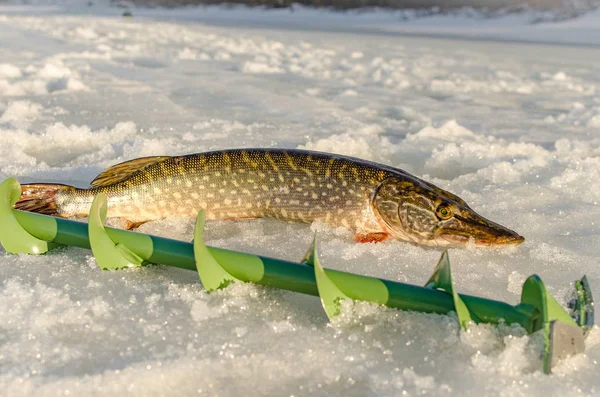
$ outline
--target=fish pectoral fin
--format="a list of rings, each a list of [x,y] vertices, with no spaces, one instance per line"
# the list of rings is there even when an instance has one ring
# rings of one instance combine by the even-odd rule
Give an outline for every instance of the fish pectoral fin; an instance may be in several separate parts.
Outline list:
[[[375,243],[382,242],[389,238],[389,234],[384,232],[376,232],[372,233],[356,233],[354,236],[354,241],[360,243]]]
[[[135,222],[127,219],[123,219],[124,227],[127,230],[131,230],[136,229],[148,221]]]
[[[168,156],[155,156],[153,157],[145,157],[124,162],[110,167],[94,178],[89,187],[91,189],[111,185],[126,180],[134,174],[146,168],[151,165],[165,160],[171,158]]]

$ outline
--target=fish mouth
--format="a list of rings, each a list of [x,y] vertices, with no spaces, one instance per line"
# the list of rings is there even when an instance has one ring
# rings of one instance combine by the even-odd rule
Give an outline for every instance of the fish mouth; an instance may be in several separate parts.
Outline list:
[[[497,246],[518,245],[524,242],[525,238],[512,230],[484,218],[474,213],[473,215],[468,217],[455,216],[456,220],[451,227],[441,227],[436,234],[447,243],[458,245],[465,245],[472,240],[476,246]]]

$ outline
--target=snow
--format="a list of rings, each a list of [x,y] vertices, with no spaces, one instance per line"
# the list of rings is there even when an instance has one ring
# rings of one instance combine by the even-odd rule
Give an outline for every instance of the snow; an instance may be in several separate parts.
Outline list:
[[[532,16],[516,14],[493,20],[455,15],[400,21],[394,13],[339,14],[303,9],[268,12],[238,8],[132,9],[133,18],[122,18],[119,8],[1,5],[0,10],[0,178],[17,177],[22,182],[57,182],[84,186],[110,164],[142,156],[180,154],[235,147],[299,147],[353,155],[403,168],[461,196],[478,212],[519,232],[528,239],[519,247],[486,250],[471,248],[450,251],[457,291],[517,304],[524,279],[538,273],[554,296],[565,305],[574,280],[587,273],[595,295],[600,296],[597,260],[600,177],[599,15],[597,11],[573,20],[528,24]],[[342,315],[330,325],[317,298],[250,285],[236,285],[208,296],[193,272],[160,266],[114,272],[99,271],[89,250],[63,248],[41,256],[8,255],[0,250],[0,394],[10,396],[308,395],[595,396],[599,389],[600,332],[596,326],[586,341],[586,353],[560,362],[551,377],[540,372],[541,335],[527,335],[519,326],[481,324],[461,333],[456,317],[397,311],[365,303],[344,303]],[[206,240],[211,245],[291,260],[301,259],[316,230],[321,242],[322,262],[328,267],[415,284],[426,282],[440,252],[393,241],[376,244],[354,244],[349,231],[320,224],[304,225],[258,220],[243,222],[215,222],[208,224]],[[144,224],[139,231],[190,241],[194,222],[178,217]]]
[[[60,62],[47,62],[41,68],[31,65],[24,71],[13,65],[9,64],[4,64],[0,66],[0,76],[7,78],[0,81],[0,89],[5,95],[12,96],[43,95],[57,91],[61,91],[65,92],[83,90],[88,89],[77,77],[72,70],[66,67]]]

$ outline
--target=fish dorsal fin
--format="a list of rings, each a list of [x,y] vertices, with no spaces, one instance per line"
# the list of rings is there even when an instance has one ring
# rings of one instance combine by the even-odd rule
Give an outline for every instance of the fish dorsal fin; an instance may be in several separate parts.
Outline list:
[[[110,167],[98,175],[91,183],[89,187],[91,189],[110,185],[121,182],[127,179],[137,172],[141,171],[151,165],[165,160],[171,158],[168,156],[155,156],[153,157],[145,157],[124,162]]]

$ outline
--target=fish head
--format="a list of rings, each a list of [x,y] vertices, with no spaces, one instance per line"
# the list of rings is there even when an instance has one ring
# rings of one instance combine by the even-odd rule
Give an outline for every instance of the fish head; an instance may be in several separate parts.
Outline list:
[[[408,176],[388,178],[379,185],[372,196],[372,208],[378,221],[387,233],[397,239],[411,242],[420,245],[439,247],[457,247],[464,246],[471,240],[477,246],[517,245],[523,242],[524,238],[515,232],[476,213],[461,198],[434,185]]]

